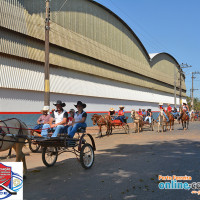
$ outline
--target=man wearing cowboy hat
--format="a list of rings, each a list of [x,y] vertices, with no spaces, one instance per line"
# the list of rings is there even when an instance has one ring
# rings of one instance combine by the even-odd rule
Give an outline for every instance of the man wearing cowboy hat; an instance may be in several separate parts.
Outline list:
[[[87,117],[87,113],[82,109],[86,108],[86,104],[81,102],[82,101],[78,101],[76,105],[74,105],[77,109],[79,111],[75,112],[74,118],[72,122],[72,124],[68,129],[68,137],[73,138],[78,129],[78,128],[83,127],[81,128],[86,128],[87,126],[87,124],[85,122]]]
[[[62,108],[66,106],[67,105],[60,100],[56,100],[58,101],[54,104],[52,105],[56,106],[56,109],[58,110],[53,111],[52,115],[50,119],[49,124],[44,125],[41,133],[42,136],[45,137],[48,135],[48,129],[51,128],[54,130],[55,130],[52,136],[53,137],[57,137],[58,133],[60,133],[61,129],[65,128],[64,127],[64,124],[66,124],[68,116],[68,113]],[[53,124],[53,122],[55,119],[55,124]]]
[[[119,106],[120,110],[118,112],[118,117],[115,118],[118,119],[122,122],[125,123],[125,121],[124,110],[122,110],[126,107],[122,106]]]
[[[42,128],[44,124],[48,124],[51,117],[48,113],[49,112],[49,108],[46,106],[45,105],[41,111],[42,115],[38,118],[37,123],[37,124],[33,129],[31,132],[31,134],[33,134],[35,129],[36,130],[42,129]]]

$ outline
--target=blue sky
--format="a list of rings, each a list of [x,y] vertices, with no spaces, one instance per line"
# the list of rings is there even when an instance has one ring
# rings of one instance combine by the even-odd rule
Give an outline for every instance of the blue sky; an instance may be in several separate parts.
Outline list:
[[[95,0],[110,9],[126,22],[129,25],[139,38],[149,53],[166,52],[170,54],[176,58],[179,63],[186,63],[192,66],[192,68],[183,69],[186,75],[186,80],[187,94],[190,95],[190,91],[192,83],[191,78],[191,72],[200,71],[200,0]],[[194,80],[194,89],[200,89],[200,73]],[[200,90],[196,90],[198,91],[194,91],[194,96],[200,98]]]

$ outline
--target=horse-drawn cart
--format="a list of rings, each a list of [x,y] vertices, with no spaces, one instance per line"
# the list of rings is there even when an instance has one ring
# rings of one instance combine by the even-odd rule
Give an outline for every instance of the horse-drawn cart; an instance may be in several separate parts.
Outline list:
[[[82,136],[79,135],[77,138],[69,138],[65,136],[63,136],[55,138],[46,138],[33,136],[31,140],[31,143],[42,147],[42,160],[44,164],[48,167],[49,167],[53,166],[56,162],[58,157],[61,153],[68,152],[74,153],[79,161],[80,161],[83,168],[87,169],[91,168],[94,162],[94,151],[96,150],[95,143],[93,137],[89,134],[85,134],[83,129],[78,131],[78,133],[82,133]],[[90,142],[90,144],[88,141],[87,143],[88,137]],[[87,140],[86,140],[86,136],[87,136]]]
[[[119,127],[118,128],[120,127],[124,130],[126,134],[129,134],[129,125],[127,123],[128,116],[127,118],[126,116],[125,121],[126,122],[123,122],[117,119],[112,120],[111,123],[111,127],[110,134],[111,132],[112,134],[113,128]]]

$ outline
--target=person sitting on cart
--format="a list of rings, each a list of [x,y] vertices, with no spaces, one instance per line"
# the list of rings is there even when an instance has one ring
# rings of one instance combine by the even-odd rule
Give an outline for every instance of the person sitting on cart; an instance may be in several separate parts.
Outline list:
[[[37,124],[33,129],[31,132],[32,135],[35,131],[42,129],[42,128],[44,124],[48,124],[51,117],[48,113],[49,112],[49,108],[46,106],[45,105],[41,111],[42,115],[38,118],[37,123]]]
[[[138,114],[141,116],[142,116],[142,110],[139,108]]]
[[[147,113],[146,113],[145,109],[142,109],[143,122],[145,120],[146,116]]]
[[[147,111],[147,115],[144,121],[147,122],[145,121],[149,120],[149,124],[151,124],[152,118],[152,114],[151,109],[148,109]]]
[[[53,111],[53,112],[50,119],[49,124],[45,124],[43,127],[41,134],[43,137],[47,137],[49,128],[50,129],[51,127],[54,131],[53,135],[50,137],[57,137],[58,133],[64,128],[64,124],[68,123],[67,122],[68,114],[63,108],[64,107],[67,105],[60,100],[56,100],[58,101],[54,104],[52,105],[56,106],[56,109],[58,110]],[[53,124],[53,122],[55,119],[55,124]]]
[[[123,123],[125,123],[125,121],[124,110],[122,110],[126,107],[122,106],[119,106],[120,110],[118,111],[118,115],[115,119],[119,120]]]
[[[112,120],[114,120],[115,116],[115,109],[114,108],[110,108],[108,114],[109,115],[110,115]]]
[[[75,110],[74,109],[70,109],[69,111],[69,115],[70,115],[67,120],[67,124],[65,126],[60,132],[61,133],[68,133],[68,130],[69,126],[72,126],[73,118],[74,120]]]
[[[72,125],[68,127],[68,136],[69,138],[73,138],[78,129],[78,128],[83,127],[81,128],[86,128],[87,126],[87,124],[85,122],[87,117],[87,113],[82,109],[86,108],[86,104],[80,101],[78,101],[76,105],[74,105],[77,109],[79,111],[75,112],[74,119],[72,121]]]

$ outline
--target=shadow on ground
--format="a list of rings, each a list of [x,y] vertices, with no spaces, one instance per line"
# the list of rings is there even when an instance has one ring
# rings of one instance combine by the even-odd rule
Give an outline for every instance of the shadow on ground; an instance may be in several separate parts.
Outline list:
[[[200,171],[199,167],[200,153],[200,142],[196,142],[188,140],[177,140],[170,142],[153,142],[146,145],[140,145],[132,144],[126,145],[122,144],[113,149],[105,149],[98,152],[95,157],[95,164],[90,170],[84,170],[76,158],[67,159],[61,162],[56,163],[56,165],[50,168],[41,167],[30,170],[28,177],[24,182],[24,199],[30,200],[31,199],[59,199],[82,200],[89,199],[93,200],[122,199],[189,199],[199,198],[191,193],[191,191],[179,190],[158,190],[158,175],[185,175],[192,176],[194,182],[200,181]]]

